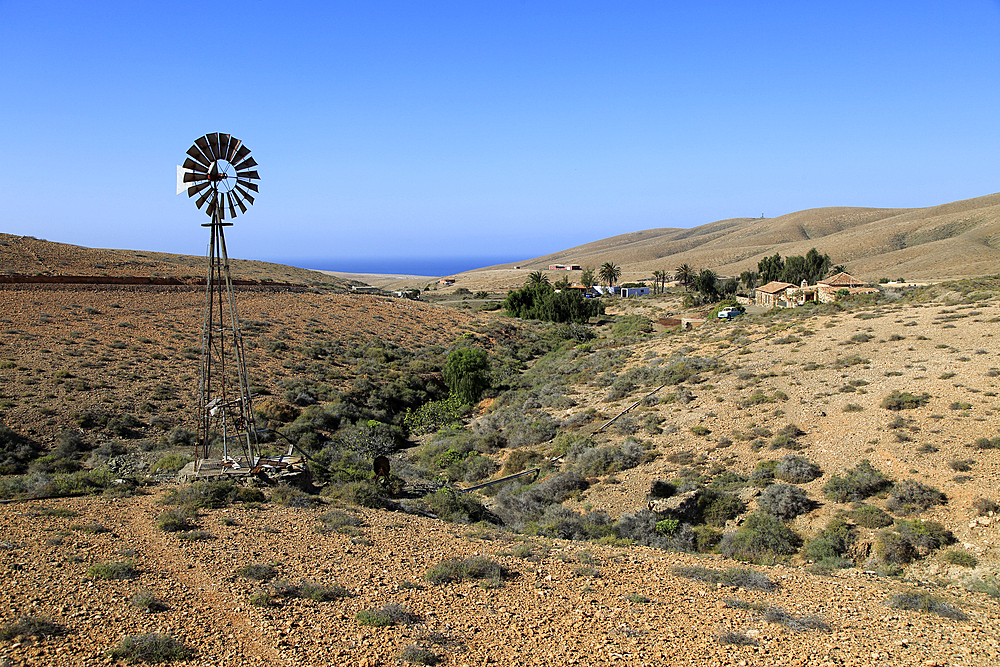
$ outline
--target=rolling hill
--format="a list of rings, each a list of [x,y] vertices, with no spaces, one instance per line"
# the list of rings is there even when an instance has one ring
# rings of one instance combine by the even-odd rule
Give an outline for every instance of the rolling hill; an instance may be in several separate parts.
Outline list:
[[[932,207],[909,209],[834,207],[805,210],[773,218],[738,218],[723,220],[688,229],[666,228],[637,231],[604,239],[519,263],[521,269],[543,269],[555,263],[596,267],[608,261],[622,266],[624,279],[633,279],[648,275],[655,270],[672,270],[685,263],[697,268],[710,268],[722,275],[737,275],[747,269],[755,270],[759,260],[772,254],[803,255],[812,247],[830,255],[835,264],[846,264],[850,273],[867,280],[902,277],[912,280],[963,278],[996,273],[1000,264],[1000,193]],[[488,268],[510,270],[513,264]]]

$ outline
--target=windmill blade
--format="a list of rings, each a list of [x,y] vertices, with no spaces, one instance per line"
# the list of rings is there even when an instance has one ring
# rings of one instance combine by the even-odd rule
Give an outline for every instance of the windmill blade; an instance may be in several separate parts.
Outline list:
[[[184,162],[182,166],[186,169],[198,172],[208,172],[208,167],[196,160],[189,157]],[[201,160],[203,156],[200,156],[200,152],[195,149],[193,146],[189,153],[193,151],[199,155]]]
[[[248,169],[252,167],[257,166],[257,164],[253,157],[249,157],[249,158],[240,163],[234,166],[237,171],[242,171]]]
[[[229,210],[231,215],[230,214],[231,219],[236,217],[236,213],[235,208],[233,204],[233,199],[231,193],[227,193],[226,198],[228,205]]]
[[[183,176],[183,182],[188,183],[204,181],[210,180],[210,176],[207,174],[202,174],[190,172],[186,172]]]
[[[239,192],[251,205],[254,203],[254,197],[240,187],[241,184],[236,184],[235,191]]]
[[[250,153],[249,149],[242,145],[236,150],[236,151],[230,160],[227,160],[232,163],[242,161]]]
[[[195,171],[199,172],[204,173],[209,169],[200,163],[189,158],[183,161],[185,162],[181,166],[190,171]]]
[[[258,172],[254,170],[250,170],[252,171],[237,172],[237,177],[243,179],[255,179],[259,180],[260,178]]]
[[[219,145],[219,133],[211,133],[206,136],[209,144],[211,148],[212,154],[215,160],[218,160],[221,156]]]
[[[242,145],[242,141],[232,137],[230,143],[229,147],[229,151],[225,159],[231,163],[234,161],[235,155]]]
[[[204,182],[187,188],[188,197],[192,197],[199,192],[200,192],[212,184],[209,182]]]
[[[229,143],[231,139],[231,135],[227,134],[223,134],[219,133],[219,143],[220,151],[218,154],[218,159],[226,159],[228,155],[229,151]]]
[[[206,214],[213,217],[217,210],[217,199],[213,198],[206,209]]]
[[[224,195],[217,197],[214,203],[219,215],[219,220],[225,220],[225,213],[226,211],[224,199]]]
[[[195,140],[195,144],[204,156],[206,165],[211,165],[211,163],[215,161],[212,150],[206,135]]]
[[[249,189],[255,192],[259,192],[259,189],[257,185],[248,181],[244,181],[237,179],[237,183],[238,185]]]
[[[202,152],[197,145],[193,145],[188,149],[187,154],[192,158],[192,162],[197,166],[197,170],[206,172],[211,162]]]
[[[196,206],[200,209],[204,203],[212,197],[214,190],[210,189],[204,193],[196,202]]]
[[[243,214],[246,214],[247,208],[245,204],[241,200],[237,190],[234,189],[230,194],[230,195],[240,209]]]

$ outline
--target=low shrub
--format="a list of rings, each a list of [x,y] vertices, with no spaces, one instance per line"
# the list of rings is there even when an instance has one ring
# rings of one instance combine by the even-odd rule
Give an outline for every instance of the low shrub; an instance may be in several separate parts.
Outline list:
[[[419,621],[419,617],[411,612],[404,606],[394,603],[389,603],[377,609],[362,609],[356,613],[355,618],[360,625],[375,627],[386,627],[394,625],[409,624]]]
[[[978,516],[986,516],[992,513],[1000,512],[1000,504],[990,499],[980,497],[973,501],[973,508],[976,512]]]
[[[860,526],[871,529],[883,528],[894,524],[894,519],[881,509],[875,506],[858,503],[852,510],[847,513],[848,517]]]
[[[946,552],[942,555],[942,559],[946,562],[963,567],[972,568],[978,566],[978,560],[970,553],[962,549],[953,549]]]
[[[742,633],[736,632],[727,632],[717,636],[716,641],[720,644],[724,645],[747,646],[758,646],[760,642]]]
[[[885,489],[891,485],[891,480],[864,459],[856,467],[845,472],[845,476],[833,476],[823,489],[828,498],[841,503],[856,501],[860,501]]]
[[[886,601],[886,605],[891,608],[923,612],[957,620],[965,620],[969,617],[959,609],[928,593],[916,591],[906,591],[892,596]]]
[[[906,565],[940,547],[953,541],[951,533],[940,523],[928,521],[914,520],[910,521],[900,521],[896,526],[882,531],[876,536],[875,553],[880,562],[891,565]]]
[[[182,540],[187,541],[202,541],[214,539],[214,536],[208,531],[201,529],[194,529],[196,530],[184,531],[178,533],[177,537]]]
[[[989,438],[983,437],[979,437],[971,444],[966,446],[972,448],[981,450],[1000,449],[1000,437]]]
[[[905,480],[894,485],[890,493],[886,506],[892,512],[905,515],[922,512],[932,506],[946,504],[947,500],[945,494],[933,487],[928,486],[914,480]]]
[[[431,651],[416,644],[411,644],[404,648],[399,657],[401,661],[413,664],[430,666],[437,665],[441,660],[436,654]]]
[[[134,607],[148,613],[157,613],[168,610],[169,606],[157,598],[152,592],[145,590],[141,590],[130,598],[130,604]]]
[[[293,486],[286,484],[280,484],[272,490],[271,496],[271,500],[277,504],[287,507],[300,508],[304,509],[313,507],[322,503],[322,500],[317,496],[305,492]]]
[[[723,555],[739,560],[764,564],[773,563],[785,556],[791,555],[797,552],[802,542],[801,538],[791,529],[774,516],[760,511],[748,516],[737,531],[724,536],[719,546],[719,550]]]
[[[438,584],[471,580],[485,580],[498,584],[504,579],[512,575],[501,564],[494,560],[484,556],[473,556],[463,559],[448,559],[430,568],[424,577],[431,583]]]
[[[927,404],[931,397],[928,393],[924,393],[917,395],[907,392],[901,392],[895,389],[891,394],[884,398],[881,404],[881,407],[889,410],[896,411],[907,409],[914,409]]]
[[[89,567],[86,572],[86,576],[91,579],[116,580],[132,578],[138,574],[138,570],[134,566],[133,561],[124,561],[120,562],[112,562],[101,564],[96,564]]]
[[[766,622],[780,624],[794,631],[816,630],[829,631],[830,627],[823,620],[816,616],[807,616],[797,617],[787,612],[783,609],[779,607],[770,607],[766,609],[763,617]]]
[[[46,618],[35,616],[25,616],[0,627],[0,640],[9,641],[20,637],[27,638],[32,637],[43,638],[62,635],[66,633],[65,627]]]
[[[800,484],[809,482],[821,476],[822,472],[819,466],[802,457],[794,455],[788,455],[781,459],[774,467],[773,471],[774,477],[791,484]]]
[[[351,594],[345,588],[339,585],[327,586],[318,583],[305,580],[297,588],[297,592],[296,597],[322,602],[335,600],[347,597]]]
[[[746,511],[746,506],[737,496],[727,493],[720,493],[707,489],[700,489],[696,495],[695,508],[696,517],[694,523],[706,523],[713,526],[724,526],[727,521],[736,517]]]
[[[159,530],[166,532],[176,532],[190,530],[195,526],[192,520],[197,514],[192,510],[184,508],[185,509],[174,509],[165,511],[157,518],[156,525]]]
[[[317,528],[317,532],[323,533],[330,532],[335,532],[350,533],[354,529],[363,524],[362,519],[353,513],[337,510],[333,510],[321,514],[318,518],[321,525]]]
[[[445,521],[465,524],[483,522],[499,524],[500,520],[470,493],[458,493],[452,489],[445,487],[425,496],[423,500],[438,518]]]
[[[215,481],[199,481],[172,489],[165,494],[161,502],[166,505],[181,505],[187,507],[201,509],[212,509],[224,507],[231,503],[257,503],[264,502],[266,498],[262,491],[258,489],[241,486],[230,480],[217,480]]]
[[[812,510],[814,504],[803,490],[796,486],[778,483],[768,486],[757,499],[758,506],[762,511],[787,521]]]
[[[731,587],[770,592],[777,589],[777,585],[764,574],[750,568],[738,567],[732,567],[722,571],[696,566],[677,566],[670,569],[675,575],[686,578],[711,584],[720,584]]]
[[[558,504],[548,506],[540,518],[529,526],[528,532],[550,537],[573,540],[597,540],[614,535],[614,528],[610,519],[604,511],[578,512]]]
[[[148,634],[128,636],[122,640],[116,648],[111,651],[110,656],[113,660],[123,660],[128,663],[151,663],[168,662],[187,659],[192,656],[192,651],[175,639],[167,635],[158,633],[148,633]]]

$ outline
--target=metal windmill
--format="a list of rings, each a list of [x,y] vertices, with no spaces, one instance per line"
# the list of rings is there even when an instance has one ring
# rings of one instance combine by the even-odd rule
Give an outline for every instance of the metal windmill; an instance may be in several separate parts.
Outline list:
[[[196,204],[199,209],[207,204],[205,211],[212,221],[201,226],[210,227],[211,235],[203,326],[195,471],[200,474],[202,463],[210,457],[213,442],[221,442],[223,452],[218,468],[248,472],[257,467],[260,457],[253,419],[252,400],[223,229],[234,223],[225,221],[228,215],[230,221],[255,201],[250,192],[258,193],[256,163],[242,142],[229,134],[211,133],[198,138],[187,152],[188,158],[177,169],[177,193],[187,192],[189,197],[197,197]],[[246,457],[241,461],[230,454],[232,448]]]

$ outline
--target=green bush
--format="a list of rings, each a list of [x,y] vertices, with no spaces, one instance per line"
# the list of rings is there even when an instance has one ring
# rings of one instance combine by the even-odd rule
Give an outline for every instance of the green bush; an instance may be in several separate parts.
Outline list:
[[[86,576],[91,579],[115,580],[128,579],[132,578],[138,574],[138,570],[134,566],[134,562],[130,560],[121,562],[112,562],[101,564],[96,564],[89,567],[86,572]]]
[[[333,510],[322,514],[318,517],[321,525],[317,530],[321,533],[332,532],[352,533],[355,528],[363,525],[362,519],[353,513],[337,510]]]
[[[890,410],[897,411],[907,409],[914,409],[927,404],[931,397],[928,393],[923,393],[919,395],[915,395],[908,392],[901,392],[895,389],[891,394],[883,399],[880,407]]]
[[[150,633],[146,634],[129,636],[122,640],[116,648],[111,651],[110,657],[115,660],[123,660],[129,664],[141,663],[157,663],[188,659],[192,654],[191,650],[170,636],[157,633]]]
[[[358,611],[355,617],[359,624],[372,627],[386,627],[394,625],[407,624],[413,623],[419,620],[418,616],[412,613],[404,606],[394,603],[389,603],[378,609],[365,609]]]
[[[498,518],[487,510],[485,506],[471,494],[465,493],[458,493],[452,489],[445,487],[425,496],[423,500],[437,517],[442,520],[457,523],[469,524],[484,521],[495,524],[499,522]]]
[[[498,584],[503,579],[509,577],[510,573],[499,562],[484,556],[473,556],[463,559],[448,559],[430,568],[424,577],[431,583],[439,584],[469,580],[487,580]]]
[[[942,555],[942,559],[946,562],[963,567],[972,568],[978,566],[978,560],[969,552],[962,549],[953,549],[946,552]]]
[[[835,569],[843,567],[850,567],[854,564],[842,558],[856,539],[856,530],[840,518],[834,518],[829,521],[824,529],[812,539],[807,542],[803,550],[805,557],[816,562],[817,564]]]
[[[703,522],[713,526],[723,526],[727,521],[740,515],[746,510],[746,506],[737,496],[727,493],[719,493],[706,489],[701,489],[696,496],[695,507],[698,522]]]
[[[846,515],[852,520],[860,526],[871,529],[883,528],[892,525],[894,522],[893,518],[879,508],[871,505],[858,504]]]
[[[875,468],[867,460],[862,460],[855,468],[847,471],[844,476],[833,476],[823,489],[827,497],[837,502],[860,501],[883,490],[891,485],[891,480]]]
[[[217,480],[213,481],[199,481],[169,490],[164,496],[161,502],[167,505],[183,505],[190,508],[207,509],[214,509],[224,507],[234,502],[247,503],[257,503],[264,502],[266,498],[262,491],[258,489],[241,486],[230,480]]]
[[[933,505],[945,505],[947,501],[945,494],[933,487],[928,486],[914,480],[905,480],[894,485],[891,491],[886,505],[889,510],[895,513],[904,515],[922,512]]]
[[[157,528],[165,532],[178,532],[192,529],[195,524],[191,521],[196,517],[196,513],[192,510],[185,507],[180,509],[173,509],[162,512],[158,518],[156,524]]]
[[[762,564],[775,562],[783,557],[796,553],[802,542],[801,538],[791,529],[774,516],[760,512],[750,514],[737,531],[725,536],[719,546],[720,553],[734,559]]]

